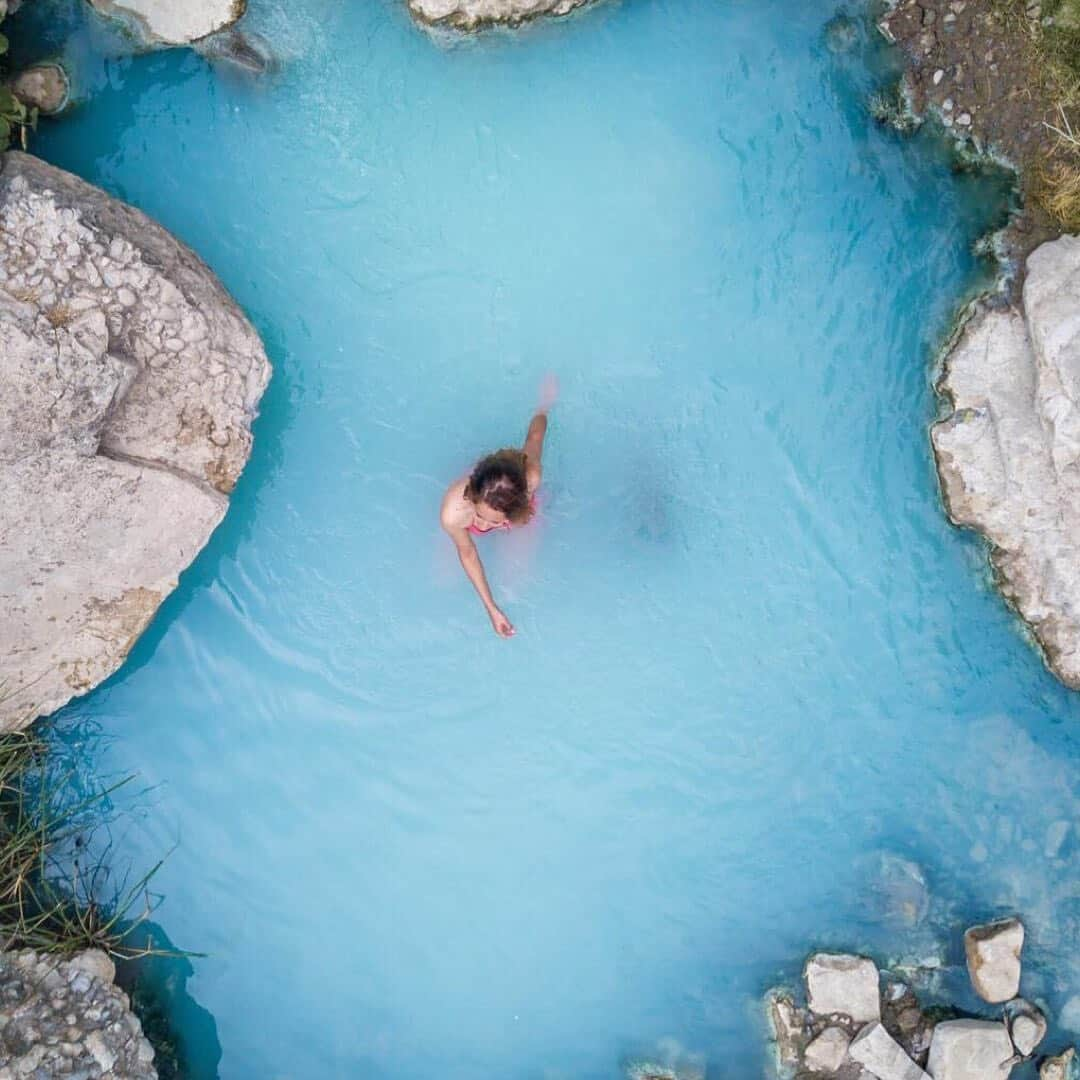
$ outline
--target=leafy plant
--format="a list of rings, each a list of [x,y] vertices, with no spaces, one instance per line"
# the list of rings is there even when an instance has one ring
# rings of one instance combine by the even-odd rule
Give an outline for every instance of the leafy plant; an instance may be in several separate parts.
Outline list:
[[[22,149],[26,151],[29,131],[36,130],[38,111],[35,107],[29,107],[19,100],[8,87],[0,87],[0,151],[5,150],[16,136]],[[9,41],[5,34],[0,33],[0,57],[8,53]]]
[[[26,150],[29,132],[36,129],[38,117],[37,107],[29,107],[19,100],[9,88],[0,86],[0,149],[6,149],[10,144],[13,137],[17,135],[21,149]]]

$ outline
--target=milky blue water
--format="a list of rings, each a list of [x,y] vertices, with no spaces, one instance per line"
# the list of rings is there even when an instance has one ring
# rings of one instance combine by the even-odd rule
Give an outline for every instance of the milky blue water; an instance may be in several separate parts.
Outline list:
[[[963,921],[1016,909],[1030,926],[1026,987],[1056,1012],[1080,987],[1080,898],[1075,873],[1080,703],[1050,678],[989,585],[981,546],[946,525],[928,450],[932,354],[958,299],[979,281],[971,244],[1001,215],[1003,192],[991,181],[953,175],[938,146],[877,130],[865,112],[881,63],[864,25],[850,52],[830,52],[823,32],[833,4],[753,0],[626,0],[565,20],[455,46],[415,30],[398,1],[252,0],[249,19],[283,58],[279,75],[255,85],[178,51],[133,59],[74,1],[23,13],[42,51],[65,34],[84,102],[68,119],[43,128],[35,149],[155,215],[205,257],[262,331],[275,366],[250,462],[227,519],[115,679],[61,714],[63,744],[102,777],[137,772],[113,854],[143,868],[172,851],[154,886],[165,898],[154,916],[176,945],[200,951],[184,989],[213,1019],[170,997],[190,1076],[241,1078],[610,1078],[637,1055],[706,1062],[710,1078],[759,1076],[765,1061],[758,998],[814,945],[872,948],[881,959],[938,955],[953,983]],[[541,519],[520,533],[480,541],[496,596],[519,629],[514,641],[497,640],[436,523],[442,490],[482,452],[521,439],[542,373],[559,372],[563,396],[552,417]],[[920,864],[932,897],[925,919],[906,926],[885,852]]]

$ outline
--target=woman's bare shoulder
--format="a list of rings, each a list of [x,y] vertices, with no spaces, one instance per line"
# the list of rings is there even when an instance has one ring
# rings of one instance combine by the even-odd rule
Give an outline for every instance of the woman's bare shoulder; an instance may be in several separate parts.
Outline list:
[[[466,499],[464,494],[467,481],[467,477],[460,477],[450,484],[443,497],[440,513],[440,520],[443,527],[449,530],[466,528],[474,519],[474,511],[470,502]]]

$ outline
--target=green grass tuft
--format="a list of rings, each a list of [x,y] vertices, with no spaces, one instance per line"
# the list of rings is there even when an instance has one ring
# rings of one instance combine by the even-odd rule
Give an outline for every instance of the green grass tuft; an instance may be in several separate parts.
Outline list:
[[[89,855],[93,815],[99,812],[118,785],[74,800],[70,794],[72,775],[58,775],[49,760],[45,740],[35,731],[0,734],[0,949],[29,948],[48,953],[66,954],[95,947],[119,957],[135,957],[155,950],[135,944],[135,932],[152,910],[147,886],[160,863],[131,886],[113,886],[111,876],[101,859]],[[132,913],[141,901],[142,910],[132,919]]]

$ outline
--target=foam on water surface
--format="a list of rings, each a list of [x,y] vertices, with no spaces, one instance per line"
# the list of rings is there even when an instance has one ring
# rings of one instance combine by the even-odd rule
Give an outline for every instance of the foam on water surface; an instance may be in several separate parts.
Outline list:
[[[284,59],[272,80],[252,85],[179,50],[131,59],[73,2],[19,15],[44,40],[67,29],[85,103],[38,138],[39,152],[147,210],[200,252],[249,312],[276,363],[250,464],[224,524],[115,679],[62,714],[62,739],[88,768],[142,778],[117,846],[141,866],[174,849],[154,884],[167,898],[156,916],[175,944],[204,952],[185,988],[215,1021],[177,1001],[179,1030],[196,1077],[605,1078],[636,1055],[703,1057],[713,1077],[759,1076],[764,1060],[758,997],[816,944],[940,958],[948,989],[964,920],[1016,909],[1029,924],[1029,987],[1057,1011],[1080,987],[1075,877],[1078,703],[1047,674],[988,584],[981,548],[945,523],[928,448],[931,353],[958,299],[978,278],[971,244],[1001,213],[1003,194],[992,182],[956,176],[925,136],[907,143],[873,126],[864,103],[881,76],[867,30],[849,53],[827,48],[831,4],[630,0],[524,30],[457,44],[418,32],[397,1],[252,0],[249,19]],[[564,386],[549,438],[542,519],[525,531],[480,541],[495,592],[520,631],[511,643],[496,639],[436,523],[441,491],[480,452],[521,439],[540,374],[553,368]],[[922,866],[926,896],[901,860]]]

